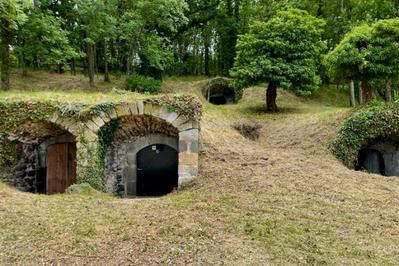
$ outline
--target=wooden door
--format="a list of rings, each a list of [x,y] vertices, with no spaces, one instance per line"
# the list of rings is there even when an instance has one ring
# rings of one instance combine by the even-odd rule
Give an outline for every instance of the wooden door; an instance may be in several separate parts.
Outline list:
[[[48,147],[47,152],[47,194],[65,193],[66,188],[75,183],[76,179],[76,143],[63,143],[61,144],[55,144]]]

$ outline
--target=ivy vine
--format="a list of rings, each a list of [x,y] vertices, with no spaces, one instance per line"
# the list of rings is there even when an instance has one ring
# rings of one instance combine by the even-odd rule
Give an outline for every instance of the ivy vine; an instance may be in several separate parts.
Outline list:
[[[334,155],[350,168],[353,168],[357,160],[358,154],[361,149],[365,148],[378,138],[389,139],[399,135],[399,103],[388,104],[382,103],[376,104],[375,102],[374,104],[363,109],[356,113],[345,121],[339,131],[337,137],[333,142],[330,147]]]

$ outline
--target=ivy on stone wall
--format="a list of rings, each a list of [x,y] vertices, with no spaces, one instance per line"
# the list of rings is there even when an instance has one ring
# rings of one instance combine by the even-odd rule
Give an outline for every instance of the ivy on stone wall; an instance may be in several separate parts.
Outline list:
[[[186,95],[164,95],[164,96],[153,98],[149,98],[144,101],[147,103],[155,105],[162,106],[168,109],[168,111],[174,112],[186,117],[186,118],[190,118],[200,122],[202,114],[202,104],[196,96]]]
[[[102,166],[101,167],[103,171],[105,168],[104,162],[110,146],[112,143],[114,139],[114,134],[118,128],[120,123],[118,119],[113,119],[108,123],[101,128],[98,135],[99,137],[99,155]]]
[[[398,139],[399,135],[399,103],[388,104],[382,103],[375,103],[361,110],[346,120],[340,129],[337,137],[331,145],[331,149],[334,155],[342,161],[346,165],[352,169],[357,161],[358,154],[361,149],[365,148],[374,141],[378,139]]]
[[[128,95],[124,102],[118,101],[111,101],[94,104],[90,104],[85,102],[72,102],[62,103],[56,100],[46,101],[25,101],[13,99],[0,100],[0,172],[3,170],[4,166],[9,164],[11,156],[13,156],[14,149],[9,140],[9,135],[27,122],[40,123],[48,123],[54,117],[67,118],[65,124],[61,123],[63,127],[70,129],[75,124],[79,126],[86,127],[84,123],[107,114],[113,113],[117,109],[118,105],[130,100]],[[98,141],[88,140],[82,131],[79,137],[77,156],[77,183],[88,183],[98,189],[103,189],[104,159],[113,140],[114,134],[119,125],[119,119],[114,119],[102,126],[98,134]],[[195,96],[185,95],[164,95],[147,97],[141,100],[146,104],[158,105],[178,114],[185,117],[199,121],[201,117],[202,104]],[[131,101],[141,101],[137,99],[131,99]],[[73,132],[81,132],[78,126],[78,130]]]

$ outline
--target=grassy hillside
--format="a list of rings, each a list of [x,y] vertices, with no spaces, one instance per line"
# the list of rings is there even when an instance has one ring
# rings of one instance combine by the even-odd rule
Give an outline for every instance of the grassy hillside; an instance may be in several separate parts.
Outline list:
[[[247,90],[241,102],[237,105],[221,106],[205,105],[201,136],[200,173],[198,180],[187,188],[161,198],[129,200],[89,191],[74,194],[50,196],[22,193],[0,183],[0,264],[39,264],[44,263],[108,265],[129,264],[230,264],[234,265],[253,264],[397,264],[399,260],[399,178],[385,177],[349,170],[331,155],[326,147],[336,133],[337,127],[349,111],[344,105],[331,102],[322,95],[311,99],[302,99],[280,90],[278,102],[282,111],[276,115],[263,112],[263,86]],[[198,93],[205,80],[187,78],[183,79],[168,79],[163,86],[165,91]],[[260,139],[256,141],[247,140],[231,127],[236,122],[258,123],[263,126]],[[33,81],[44,85],[53,76]],[[97,89],[105,93],[113,86],[102,86]],[[57,76],[57,82],[62,83],[63,76]],[[332,90],[327,92],[340,99]]]

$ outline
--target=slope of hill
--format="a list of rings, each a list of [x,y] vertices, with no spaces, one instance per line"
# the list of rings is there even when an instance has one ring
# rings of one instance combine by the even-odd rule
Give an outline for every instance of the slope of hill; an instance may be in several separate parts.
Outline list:
[[[280,114],[263,113],[263,88],[248,89],[238,105],[219,106],[205,105],[201,136],[200,175],[197,181],[184,189],[161,198],[129,200],[117,198],[88,190],[70,195],[45,196],[22,193],[0,183],[0,264],[35,264],[44,263],[108,265],[131,264],[266,264],[396,264],[399,260],[399,179],[395,177],[383,177],[350,170],[345,167],[328,152],[327,146],[334,136],[342,119],[348,115],[349,109],[324,104],[319,101],[301,99],[287,92],[279,92]],[[198,93],[205,80],[185,79],[168,79],[164,86],[167,91]],[[262,125],[261,136],[257,141],[248,140],[231,127],[235,123],[258,123]]]

